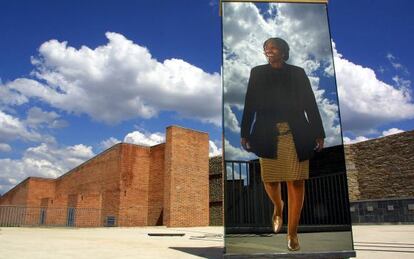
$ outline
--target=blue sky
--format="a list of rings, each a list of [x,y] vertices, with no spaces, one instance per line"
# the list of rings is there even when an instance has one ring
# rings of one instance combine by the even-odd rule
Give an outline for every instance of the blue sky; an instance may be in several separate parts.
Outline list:
[[[165,128],[170,125],[175,124],[209,133],[212,147],[211,153],[216,155],[221,144],[221,84],[220,74],[221,58],[220,23],[218,5],[207,1],[181,1],[180,5],[167,1],[0,1],[0,29],[2,36],[0,47],[0,193],[3,193],[28,176],[56,177],[119,141],[123,141],[146,145],[153,145],[163,141]]]
[[[221,33],[217,2],[208,0],[204,1],[111,1],[0,1],[0,80],[0,193],[3,193],[28,176],[56,177],[119,141],[150,145],[163,141],[165,126],[175,124],[207,132],[211,135],[211,154],[219,154],[221,145],[221,86],[220,82],[221,50]],[[339,87],[343,90],[339,100],[346,143],[383,136],[385,131],[395,132],[413,130],[413,101],[407,97],[407,93],[412,96],[412,82],[413,54],[409,46],[413,37],[413,23],[409,12],[413,4],[408,0],[391,3],[383,1],[331,1],[328,6],[332,37],[336,51],[335,62]],[[366,107],[372,104],[372,112],[355,110],[354,107]]]
[[[366,91],[359,94],[374,97],[365,104],[373,103],[371,112],[372,116],[366,116],[366,114],[358,114],[354,110],[348,111],[347,107],[352,105],[357,107],[357,103],[346,96],[340,96],[341,113],[347,113],[345,118],[342,117],[345,136],[349,137],[353,140],[358,137],[369,138],[375,138],[381,136],[383,132],[393,128],[405,131],[414,129],[413,100],[408,98],[392,98],[391,94],[397,94],[397,91],[385,91],[381,93],[379,89],[384,90],[381,83],[385,84],[399,90],[406,88],[409,96],[413,96],[412,80],[413,76],[412,72],[414,67],[413,60],[413,52],[410,45],[414,38],[414,25],[412,16],[410,11],[413,7],[413,2],[408,0],[388,1],[353,1],[330,1],[329,12],[332,37],[338,51],[345,59],[375,73],[375,78],[363,76],[359,82],[368,84],[364,87]],[[338,88],[342,87],[344,92],[354,88],[353,82],[349,83],[347,78],[337,69]],[[334,66],[344,66],[344,61],[338,64]],[[359,128],[356,124],[363,125]]]

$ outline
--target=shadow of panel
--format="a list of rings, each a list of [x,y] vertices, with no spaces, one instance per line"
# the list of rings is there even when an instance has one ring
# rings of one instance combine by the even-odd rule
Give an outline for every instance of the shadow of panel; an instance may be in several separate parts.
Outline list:
[[[223,258],[224,247],[168,247],[171,249],[177,250],[183,252],[193,255],[202,257],[207,258]]]

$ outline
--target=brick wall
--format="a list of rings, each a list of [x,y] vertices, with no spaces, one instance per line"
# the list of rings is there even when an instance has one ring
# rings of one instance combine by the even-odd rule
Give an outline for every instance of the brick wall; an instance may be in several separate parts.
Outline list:
[[[176,226],[207,226],[209,223],[209,207],[208,166],[208,155],[209,149],[208,134],[195,131],[175,126],[167,127],[165,155],[164,200],[164,225],[173,227]]]
[[[205,226],[209,224],[209,189],[208,134],[175,126],[167,127],[167,134],[166,143],[150,147],[145,147],[123,143],[118,144],[82,164],[56,179],[28,178],[13,189],[0,198],[0,205],[19,205],[36,207],[25,212],[28,216],[25,225],[32,225],[43,224],[50,225],[97,226],[104,225],[109,216],[116,217],[116,226],[133,226],[156,225],[179,226]]]
[[[120,179],[120,157],[123,144],[118,144],[70,171],[56,180],[56,201],[53,207],[57,208],[68,207],[102,209],[99,220],[104,221],[107,216],[112,216],[119,217],[120,191],[119,187]]]
[[[0,200],[0,205],[11,205],[26,206],[27,204],[28,189],[29,181],[30,178],[27,178],[1,197]]]
[[[147,225],[148,205],[148,191],[150,164],[150,148],[133,145],[124,144],[122,146],[121,169],[120,205],[119,224],[121,226],[140,226]]]
[[[41,178],[31,177],[28,182],[28,193],[26,206],[33,207],[38,207],[42,205],[41,203],[41,199],[44,198],[49,198],[48,201],[53,199],[55,191],[55,180],[53,179],[46,179]],[[50,204],[44,204],[47,206]]]
[[[151,151],[150,174],[148,188],[148,218],[147,225],[163,225],[163,213],[164,191],[164,169],[165,147],[165,143],[152,147],[151,146]]]
[[[24,225],[36,225],[42,222],[41,217],[44,212],[47,216],[45,224],[52,225],[66,225],[68,216],[68,208],[84,208],[76,215],[74,224],[78,226],[96,226],[101,224],[108,214],[118,217],[120,200],[119,195],[120,170],[119,169],[120,161],[121,143],[107,150],[99,155],[71,170],[67,173],[56,179],[50,179],[30,177],[4,195],[0,201],[0,205],[23,205],[29,207],[25,212],[25,216]],[[47,210],[43,212],[40,210]]]

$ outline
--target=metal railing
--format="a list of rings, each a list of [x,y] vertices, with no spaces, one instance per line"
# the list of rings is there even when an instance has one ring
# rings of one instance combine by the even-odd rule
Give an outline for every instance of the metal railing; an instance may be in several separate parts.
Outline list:
[[[102,218],[102,209],[86,208],[58,208],[36,207],[15,206],[9,205],[0,205],[0,227],[11,227],[34,226],[52,226],[85,227],[99,227],[104,225]]]
[[[225,161],[225,215],[225,223],[226,233],[248,233],[271,232],[271,219],[273,211],[273,206],[264,189],[260,174],[260,166],[258,160],[250,161]],[[339,231],[351,229],[351,221],[350,216],[346,173],[341,165],[336,170],[332,170],[331,173],[317,174],[305,182],[305,199],[301,217],[299,231]],[[282,183],[282,198],[285,202],[285,207],[283,211],[283,217],[287,220],[287,192],[286,185]],[[285,231],[286,222],[282,231]]]

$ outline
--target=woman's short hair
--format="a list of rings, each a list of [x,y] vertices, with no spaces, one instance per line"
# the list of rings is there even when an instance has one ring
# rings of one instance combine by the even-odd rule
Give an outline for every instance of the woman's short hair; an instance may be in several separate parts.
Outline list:
[[[280,38],[274,37],[276,38],[270,38],[265,41],[263,45],[263,49],[265,49],[265,46],[270,42],[274,43],[279,49],[282,52],[283,56],[283,60],[286,61],[289,59],[289,51],[290,49],[288,43],[284,40]]]

